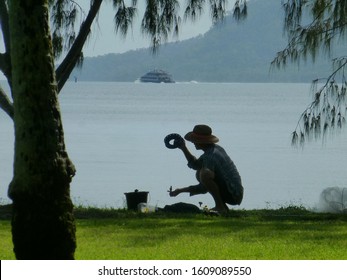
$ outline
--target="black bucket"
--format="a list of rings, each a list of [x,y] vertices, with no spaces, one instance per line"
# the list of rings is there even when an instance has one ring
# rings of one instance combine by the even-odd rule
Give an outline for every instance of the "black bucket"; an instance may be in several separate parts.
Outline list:
[[[127,206],[128,210],[137,210],[137,207],[139,203],[147,203],[148,195],[149,192],[147,192],[135,190],[134,192],[124,193],[126,197]]]

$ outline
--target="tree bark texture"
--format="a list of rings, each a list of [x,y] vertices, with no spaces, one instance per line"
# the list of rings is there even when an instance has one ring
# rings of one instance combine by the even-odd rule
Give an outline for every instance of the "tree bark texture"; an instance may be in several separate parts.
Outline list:
[[[9,187],[9,196],[13,202],[12,234],[15,254],[17,259],[73,259],[76,246],[75,225],[73,214],[73,206],[70,196],[70,183],[75,171],[66,151],[61,116],[57,94],[58,94],[54,68],[53,54],[49,26],[48,0],[10,0],[9,5],[9,21],[11,44],[11,55],[15,136],[14,175]]]

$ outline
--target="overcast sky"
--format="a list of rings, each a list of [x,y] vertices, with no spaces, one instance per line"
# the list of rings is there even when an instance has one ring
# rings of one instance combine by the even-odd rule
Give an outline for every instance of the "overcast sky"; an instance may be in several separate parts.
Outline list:
[[[145,4],[146,0],[138,0],[138,7],[139,10],[136,21],[129,33],[125,39],[115,33],[114,22],[114,16],[115,12],[110,1],[105,1],[102,5],[97,22],[93,24],[92,34],[87,44],[84,49],[84,56],[96,56],[111,53],[121,53],[126,51],[145,47],[149,47],[150,43],[149,39],[143,36],[140,31],[140,24],[143,14]],[[209,9],[207,5],[204,14],[198,21],[192,24],[191,22],[182,23],[181,31],[178,40],[182,40],[194,37],[200,34],[204,34],[210,28],[212,23],[209,14]],[[87,10],[90,0],[79,0],[78,3],[83,3],[83,7]],[[180,0],[180,12],[183,14],[185,3],[186,5],[186,0]],[[232,4],[230,4],[228,8],[232,9]],[[178,38],[172,38],[173,42]]]
[[[114,20],[115,11],[113,8],[111,0],[105,0],[102,4],[97,21],[94,22],[92,28],[92,33],[84,47],[83,51],[85,57],[102,55],[110,53],[122,53],[130,50],[134,50],[150,46],[149,38],[144,37],[141,33],[140,29],[140,25],[146,1],[144,0],[138,0],[138,13],[132,30],[129,31],[125,39],[115,33]],[[198,21],[192,24],[191,22],[182,22],[181,31],[178,38],[171,38],[170,41],[183,40],[203,34],[208,31],[212,23],[209,14],[209,7],[205,6],[204,13]],[[85,15],[89,12],[90,0],[75,0],[84,10]],[[179,11],[183,14],[186,0],[179,0],[181,9]],[[4,51],[2,34],[0,32],[0,52]],[[231,9],[233,1],[231,0],[228,8]],[[4,77],[0,71],[0,79],[4,79]],[[129,4],[131,0],[126,0]]]
[[[92,28],[92,33],[83,50],[85,57],[102,55],[110,53],[122,53],[131,50],[135,50],[140,48],[149,47],[150,43],[149,39],[142,34],[140,30],[140,25],[146,1],[144,0],[138,0],[138,14],[132,30],[130,30],[126,38],[123,38],[115,33],[114,20],[114,16],[115,12],[113,8],[111,0],[106,0],[102,3],[100,12],[96,22],[94,22]],[[209,12],[210,12],[208,5],[205,6],[204,13],[199,20],[192,24],[190,21],[182,22],[181,31],[178,38],[171,38],[170,41],[179,41],[194,37],[204,33],[208,31],[212,24]],[[90,0],[75,0],[83,9],[85,15],[89,12]],[[180,4],[180,10],[183,19],[184,8],[186,4],[186,0],[179,0]],[[2,36],[0,36],[0,52],[4,51]],[[230,0],[228,6],[228,10],[232,10],[233,6],[234,0]],[[132,0],[126,0],[129,4]],[[1,72],[0,74],[0,79],[3,77]]]

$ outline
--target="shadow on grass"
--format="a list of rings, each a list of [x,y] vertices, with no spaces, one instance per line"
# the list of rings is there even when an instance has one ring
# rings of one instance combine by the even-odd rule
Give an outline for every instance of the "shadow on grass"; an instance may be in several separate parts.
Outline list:
[[[347,255],[344,249],[347,245],[345,234],[347,230],[347,214],[332,214],[314,213],[301,208],[291,207],[273,210],[232,210],[226,215],[214,217],[203,214],[183,214],[159,212],[155,213],[143,214],[122,209],[107,209],[76,207],[75,212],[78,240],[77,256],[81,259],[154,259],[158,258],[167,259],[205,259],[209,257],[219,259],[322,259],[345,259]],[[10,220],[11,214],[11,206],[0,205],[0,219]]]
[[[97,231],[102,232],[106,235],[115,232],[121,232],[128,233],[126,239],[127,246],[147,247],[158,246],[158,244],[186,237],[194,238],[197,240],[221,240],[229,238],[236,238],[241,242],[270,242],[274,239],[284,242],[291,240],[295,242],[315,240],[318,242],[331,242],[332,239],[337,240],[344,240],[344,233],[347,229],[347,215],[339,214],[331,214],[313,213],[304,209],[290,208],[284,208],[276,210],[245,210],[231,211],[227,214],[222,216],[214,217],[203,214],[183,214],[159,212],[157,213],[143,214],[124,210],[111,210],[103,212],[93,209],[93,214],[84,212],[82,216],[76,208],[76,215],[80,227],[94,228]]]

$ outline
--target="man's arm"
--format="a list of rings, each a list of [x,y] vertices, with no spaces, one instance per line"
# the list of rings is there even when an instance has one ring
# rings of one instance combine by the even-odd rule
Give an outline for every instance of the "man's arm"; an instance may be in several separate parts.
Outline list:
[[[195,156],[190,153],[190,152],[186,146],[184,139],[183,141],[178,143],[178,147],[183,153],[188,162],[188,163],[196,160]]]
[[[173,191],[170,190],[169,193],[170,196],[173,197],[174,197],[181,193],[188,192],[186,193],[190,192],[190,187],[186,187],[184,188],[178,188]]]

